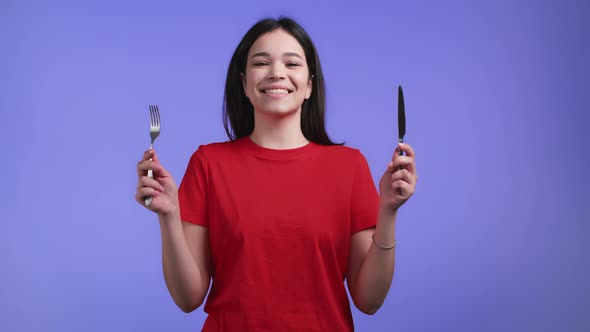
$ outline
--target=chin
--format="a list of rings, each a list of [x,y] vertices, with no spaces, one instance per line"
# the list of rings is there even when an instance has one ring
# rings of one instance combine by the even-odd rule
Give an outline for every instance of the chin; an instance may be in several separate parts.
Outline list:
[[[283,117],[297,114],[300,110],[300,108],[295,108],[277,107],[274,107],[270,108],[259,108],[259,112],[263,113],[263,114],[272,116]]]

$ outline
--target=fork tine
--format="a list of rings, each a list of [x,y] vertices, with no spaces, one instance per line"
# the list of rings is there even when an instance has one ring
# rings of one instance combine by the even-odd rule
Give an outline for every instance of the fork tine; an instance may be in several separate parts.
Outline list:
[[[150,127],[153,127],[154,125],[154,112],[153,105],[149,105],[150,115]]]
[[[157,105],[155,105],[155,113],[157,125],[157,126],[159,129],[161,125],[160,120],[160,116],[159,109]]]

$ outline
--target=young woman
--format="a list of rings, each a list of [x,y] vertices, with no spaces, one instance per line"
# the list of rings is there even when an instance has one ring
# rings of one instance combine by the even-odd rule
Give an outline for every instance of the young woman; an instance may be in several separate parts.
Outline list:
[[[360,151],[333,143],[324,129],[325,100],[322,70],[314,45],[305,31],[293,19],[261,20],[247,32],[232,57],[226,79],[224,114],[229,141],[200,146],[191,158],[179,190],[153,150],[146,151],[137,167],[139,179],[136,200],[143,205],[145,196],[154,196],[149,209],[158,214],[162,236],[164,277],[171,295],[182,311],[191,312],[203,303],[212,279],[212,284],[204,310],[209,314],[202,331],[352,331],[354,327],[344,279],[357,308],[367,314],[374,314],[382,304],[389,290],[394,271],[396,214],[400,206],[413,194],[417,179],[413,150],[405,143],[397,148],[380,181],[378,194],[366,161]],[[145,176],[149,169],[154,170],[154,180]],[[397,156],[398,149],[405,152],[406,156]]]

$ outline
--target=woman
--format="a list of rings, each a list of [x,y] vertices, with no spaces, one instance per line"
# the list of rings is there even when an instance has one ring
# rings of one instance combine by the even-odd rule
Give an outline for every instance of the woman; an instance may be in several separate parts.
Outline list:
[[[413,150],[405,143],[397,148],[380,181],[378,195],[365,159],[359,151],[331,142],[324,128],[324,91],[322,70],[314,45],[305,31],[294,21],[283,18],[262,20],[248,30],[231,59],[226,82],[224,115],[226,131],[231,141],[200,146],[192,156],[179,189],[152,149],[146,152],[137,167],[139,178],[136,200],[143,205],[145,195],[154,197],[149,209],[158,214],[162,236],[164,273],[167,286],[175,302],[184,312],[191,312],[203,304],[212,278],[212,285],[204,310],[209,314],[202,331],[350,331],[354,330],[350,306],[344,284],[345,278],[356,308],[367,314],[374,314],[384,301],[393,278],[395,249],[395,228],[397,209],[413,194],[417,180]],[[149,169],[154,170],[154,180],[145,176]],[[405,152],[406,156],[397,156],[398,149]]]

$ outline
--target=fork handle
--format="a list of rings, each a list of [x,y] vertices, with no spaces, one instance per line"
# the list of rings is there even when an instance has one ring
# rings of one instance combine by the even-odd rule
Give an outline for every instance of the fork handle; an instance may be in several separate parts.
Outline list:
[[[151,204],[153,197],[149,196],[145,198],[144,201],[145,206],[147,207]],[[148,174],[147,175],[148,177],[153,179],[153,172],[150,168],[150,170],[148,170]],[[152,161],[152,158],[150,158],[150,161]]]

